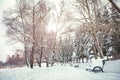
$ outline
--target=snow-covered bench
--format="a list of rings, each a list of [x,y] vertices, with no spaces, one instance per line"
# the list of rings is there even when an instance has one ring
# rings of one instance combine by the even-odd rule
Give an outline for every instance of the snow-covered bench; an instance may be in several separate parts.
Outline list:
[[[91,66],[86,67],[86,71],[91,70],[94,72],[97,71],[102,71],[103,73],[104,63],[105,65],[105,60],[101,59],[97,59],[94,61],[93,62],[91,65]]]

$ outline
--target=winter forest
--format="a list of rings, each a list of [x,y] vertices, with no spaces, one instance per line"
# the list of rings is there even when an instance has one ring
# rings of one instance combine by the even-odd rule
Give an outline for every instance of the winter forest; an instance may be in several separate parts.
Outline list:
[[[7,68],[25,67],[31,70],[35,68],[36,70],[36,66],[40,67],[43,71],[42,65],[45,64],[46,68],[46,70],[50,68],[54,68],[55,65],[60,64],[63,66],[70,64],[70,66],[79,67],[81,67],[80,64],[83,65],[88,64],[93,62],[93,59],[105,59],[106,63],[106,64],[115,63],[120,60],[120,1],[118,0],[55,0],[57,1],[49,0],[16,0],[16,4],[15,7],[7,9],[3,12],[3,17],[2,22],[6,27],[6,35],[9,39],[9,43],[15,44],[17,43],[21,43],[22,47],[22,49],[16,49],[16,53],[12,55],[8,55],[5,63],[1,62],[0,63],[0,74],[5,71],[1,71],[2,69]],[[94,79],[88,78],[90,79],[81,78],[84,80],[103,80],[107,78],[99,78],[98,74],[97,73],[98,78]],[[31,79],[28,78],[24,80],[38,80],[43,79],[41,78]],[[107,79],[110,80],[119,80],[120,76],[117,76],[117,78]],[[5,79],[0,76],[0,80],[5,80]],[[22,80],[24,79],[10,79],[13,80]],[[71,80],[79,80],[75,78],[73,79],[68,79]],[[99,73],[101,77],[101,74],[103,77],[103,73]],[[89,72],[85,72],[86,76]],[[53,80],[57,80],[59,79],[54,78],[53,79]],[[62,67],[63,70],[67,70],[65,69]],[[47,79],[42,78],[45,80],[49,80]],[[55,67],[56,71],[58,67],[57,68]],[[111,66],[112,68],[116,68]],[[61,79],[59,80],[63,80],[65,79]],[[110,76],[109,74],[107,77]],[[52,80],[51,76],[50,79]],[[108,66],[107,69],[109,68]]]

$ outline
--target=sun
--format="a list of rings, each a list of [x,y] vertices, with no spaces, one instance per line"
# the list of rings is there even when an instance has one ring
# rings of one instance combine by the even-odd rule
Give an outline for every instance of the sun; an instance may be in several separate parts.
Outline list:
[[[50,21],[47,27],[47,31],[49,32],[54,31],[52,32],[56,32],[56,24],[52,21]]]

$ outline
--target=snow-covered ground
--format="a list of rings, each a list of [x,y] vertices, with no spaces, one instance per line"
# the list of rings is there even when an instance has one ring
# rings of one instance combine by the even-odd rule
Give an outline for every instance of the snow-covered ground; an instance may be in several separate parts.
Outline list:
[[[52,67],[46,68],[48,67],[44,67],[40,68],[36,67],[33,69],[32,69],[25,67],[20,68],[4,69],[0,69],[0,80],[120,80],[120,60],[117,60],[113,61],[107,61],[104,68],[104,73],[100,72],[96,73],[87,71],[85,71],[85,68],[91,63],[80,63],[78,68],[76,68],[73,66],[71,66],[68,64],[61,66],[62,65],[57,65]]]

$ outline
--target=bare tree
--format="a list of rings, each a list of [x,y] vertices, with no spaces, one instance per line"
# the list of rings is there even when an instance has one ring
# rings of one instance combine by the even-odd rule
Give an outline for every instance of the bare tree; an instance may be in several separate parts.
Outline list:
[[[64,34],[66,28],[67,30],[70,26],[72,22],[71,23],[69,17],[70,19],[70,15],[68,18],[68,14],[66,14],[70,12],[66,10],[65,6],[65,2],[66,1],[62,0],[59,5],[59,8],[56,7],[53,13],[53,17],[52,15],[53,19],[53,20],[55,24],[54,26],[56,27],[56,30],[53,35],[53,39],[52,50],[53,60],[55,60],[55,59],[58,54],[57,55],[58,52],[56,51],[60,48],[56,45],[59,45],[57,43],[61,36],[62,35]]]
[[[4,15],[4,21],[7,26],[9,26],[8,30],[8,34],[12,36],[9,37],[14,38],[18,41],[22,42],[24,45],[25,55],[27,66],[28,64],[28,60],[30,64],[31,69],[32,67],[33,69],[33,64],[35,60],[34,58],[35,56],[35,52],[39,52],[35,50],[39,50],[41,52],[40,55],[40,65],[41,63],[41,58],[43,51],[44,50],[40,49],[44,47],[44,43],[43,39],[44,41],[45,31],[45,26],[47,23],[46,18],[47,20],[48,11],[49,13],[50,8],[48,8],[43,0],[41,0],[37,2],[26,1],[20,0],[22,1],[18,1],[18,5],[16,9],[17,10],[6,11]],[[29,52],[29,54],[26,53]],[[26,57],[30,56],[29,57],[29,58]],[[14,33],[14,37],[13,35]],[[40,34],[42,35],[39,35]],[[40,46],[41,45],[43,46]],[[27,51],[28,50],[30,51]]]
[[[26,26],[27,24],[25,23],[27,23],[25,15],[26,17],[27,13],[26,11],[27,9],[28,8],[25,0],[24,1],[22,0],[17,2],[18,5],[17,5],[15,10],[12,10],[12,9],[9,11],[5,11],[4,14],[4,20],[3,20],[7,26],[9,26],[7,31],[7,35],[13,39],[14,40],[19,41],[17,42],[22,42],[24,44],[24,48],[25,58],[27,66],[29,66],[28,60],[27,57],[27,45],[26,44],[27,38],[31,39],[31,37],[27,35],[26,30],[27,32]]]
[[[93,40],[94,43],[92,43],[96,46],[95,47],[99,53],[102,59],[104,57],[103,54],[102,46],[100,45],[100,41],[102,40],[99,39],[97,33],[98,35],[97,27],[98,29],[99,24],[97,24],[96,19],[97,15],[99,11],[99,7],[98,9],[99,5],[98,5],[100,2],[96,0],[88,0],[90,1],[86,0],[76,0],[76,2],[74,6],[76,7],[79,14],[80,15],[82,16],[77,16],[80,18],[77,19],[75,19],[81,23],[83,23],[88,24],[86,25],[90,27],[88,32],[90,33],[87,35],[92,34],[92,36],[91,36]],[[97,55],[96,50],[95,52],[96,56]]]

